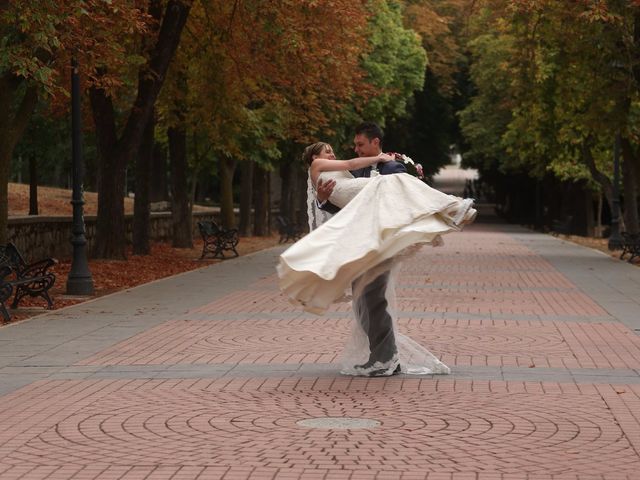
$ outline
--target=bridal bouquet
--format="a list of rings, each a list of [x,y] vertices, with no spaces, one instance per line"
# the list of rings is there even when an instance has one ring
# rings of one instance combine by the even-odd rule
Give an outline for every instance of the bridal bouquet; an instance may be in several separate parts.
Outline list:
[[[424,174],[422,164],[414,162],[411,158],[404,154],[390,152],[389,155],[394,155],[397,162],[404,164],[406,169],[408,173],[420,179],[424,179]]]

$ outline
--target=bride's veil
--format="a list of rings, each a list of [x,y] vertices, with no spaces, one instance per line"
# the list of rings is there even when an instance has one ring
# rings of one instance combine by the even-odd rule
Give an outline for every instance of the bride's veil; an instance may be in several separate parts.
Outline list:
[[[354,281],[353,288],[353,301],[358,302],[357,298],[362,294],[365,286],[374,281],[380,275],[389,272],[387,286],[385,294],[387,305],[387,310],[393,320],[393,333],[398,352],[402,373],[415,375],[436,374],[450,374],[450,369],[428,350],[407,336],[399,332],[397,320],[396,293],[396,284],[398,275],[402,265],[402,260],[409,258],[420,248],[410,248],[396,257],[373,268]],[[370,351],[367,333],[370,320],[365,312],[361,312],[361,316],[354,315],[350,334],[341,359],[341,373],[349,375],[358,375],[357,370],[353,367],[363,364],[368,360]]]
[[[333,215],[318,208],[316,201],[316,193],[310,174],[310,170],[308,171],[307,190],[307,208],[308,222],[310,231],[314,230],[331,218]]]

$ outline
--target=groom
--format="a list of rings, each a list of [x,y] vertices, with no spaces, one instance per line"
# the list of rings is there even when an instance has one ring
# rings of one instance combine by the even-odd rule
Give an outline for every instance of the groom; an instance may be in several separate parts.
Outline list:
[[[356,317],[367,334],[370,348],[370,357],[365,364],[356,366],[356,370],[363,375],[370,376],[385,376],[399,373],[400,369],[387,367],[397,354],[397,348],[393,328],[393,322],[386,296],[390,273],[390,268],[375,276],[373,280],[364,281],[364,276],[354,281],[353,290],[363,290],[358,296],[354,295],[354,301],[353,306]],[[374,123],[366,122],[361,124],[355,129],[354,150],[359,157],[378,156],[382,151],[383,132],[380,127]],[[331,204],[328,199],[335,185],[335,181],[328,181],[324,183],[319,182],[317,188],[317,201],[320,208],[331,213],[335,213],[340,209]],[[402,163],[392,162],[378,164],[377,168],[380,174],[405,173],[406,169]],[[356,177],[370,177],[372,166],[350,172]]]

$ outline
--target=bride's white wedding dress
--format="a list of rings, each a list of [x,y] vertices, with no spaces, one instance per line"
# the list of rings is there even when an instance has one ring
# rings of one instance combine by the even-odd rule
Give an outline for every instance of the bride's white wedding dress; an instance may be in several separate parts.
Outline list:
[[[340,213],[332,217],[314,207],[315,195],[309,180],[309,221],[312,231],[282,254],[277,268],[282,291],[307,311],[320,314],[333,302],[345,297],[345,292],[353,285],[354,299],[362,293],[362,289],[384,272],[390,272],[386,293],[387,310],[391,314],[401,372],[411,374],[450,374],[449,368],[422,346],[398,332],[395,320],[395,289],[393,279],[401,261],[412,249],[407,247],[428,243],[435,245],[441,244],[441,234],[460,230],[462,226],[475,218],[476,212],[472,207],[473,201],[445,194],[432,188],[408,174],[397,174],[355,179],[348,171],[320,173],[322,181],[333,179],[337,182],[329,201],[341,208]],[[342,360],[344,374],[361,375],[358,365],[366,364],[370,357],[370,346],[367,334],[369,319],[356,316]]]
[[[324,181],[334,179],[336,183],[330,199],[341,211],[297,242],[282,254],[277,268],[282,291],[307,311],[320,314],[332,303],[343,296],[353,280],[374,267],[394,257],[411,245],[424,243],[441,244],[441,234],[460,230],[463,225],[473,220],[476,213],[472,207],[473,201],[446,194],[430,187],[423,182],[408,174],[381,175],[369,178],[355,178],[347,171],[321,172],[320,178]]]

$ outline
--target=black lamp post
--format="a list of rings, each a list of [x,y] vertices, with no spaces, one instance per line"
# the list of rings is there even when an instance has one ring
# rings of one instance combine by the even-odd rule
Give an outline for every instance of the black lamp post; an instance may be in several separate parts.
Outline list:
[[[71,93],[72,99],[72,152],[73,186],[71,203],[73,207],[73,222],[71,243],[73,247],[73,257],[70,271],[67,282],[67,294],[74,295],[91,295],[94,291],[94,286],[86,255],[86,240],[83,213],[83,188],[84,166],[82,154],[81,97],[77,61],[75,56],[72,60],[72,89]]]
[[[622,238],[620,232],[620,194],[619,190],[620,172],[620,167],[619,162],[620,158],[620,146],[621,140],[619,132],[615,137],[614,152],[614,167],[613,190],[612,209],[611,230],[611,234],[609,238],[608,245],[608,250],[616,250],[622,248]]]

